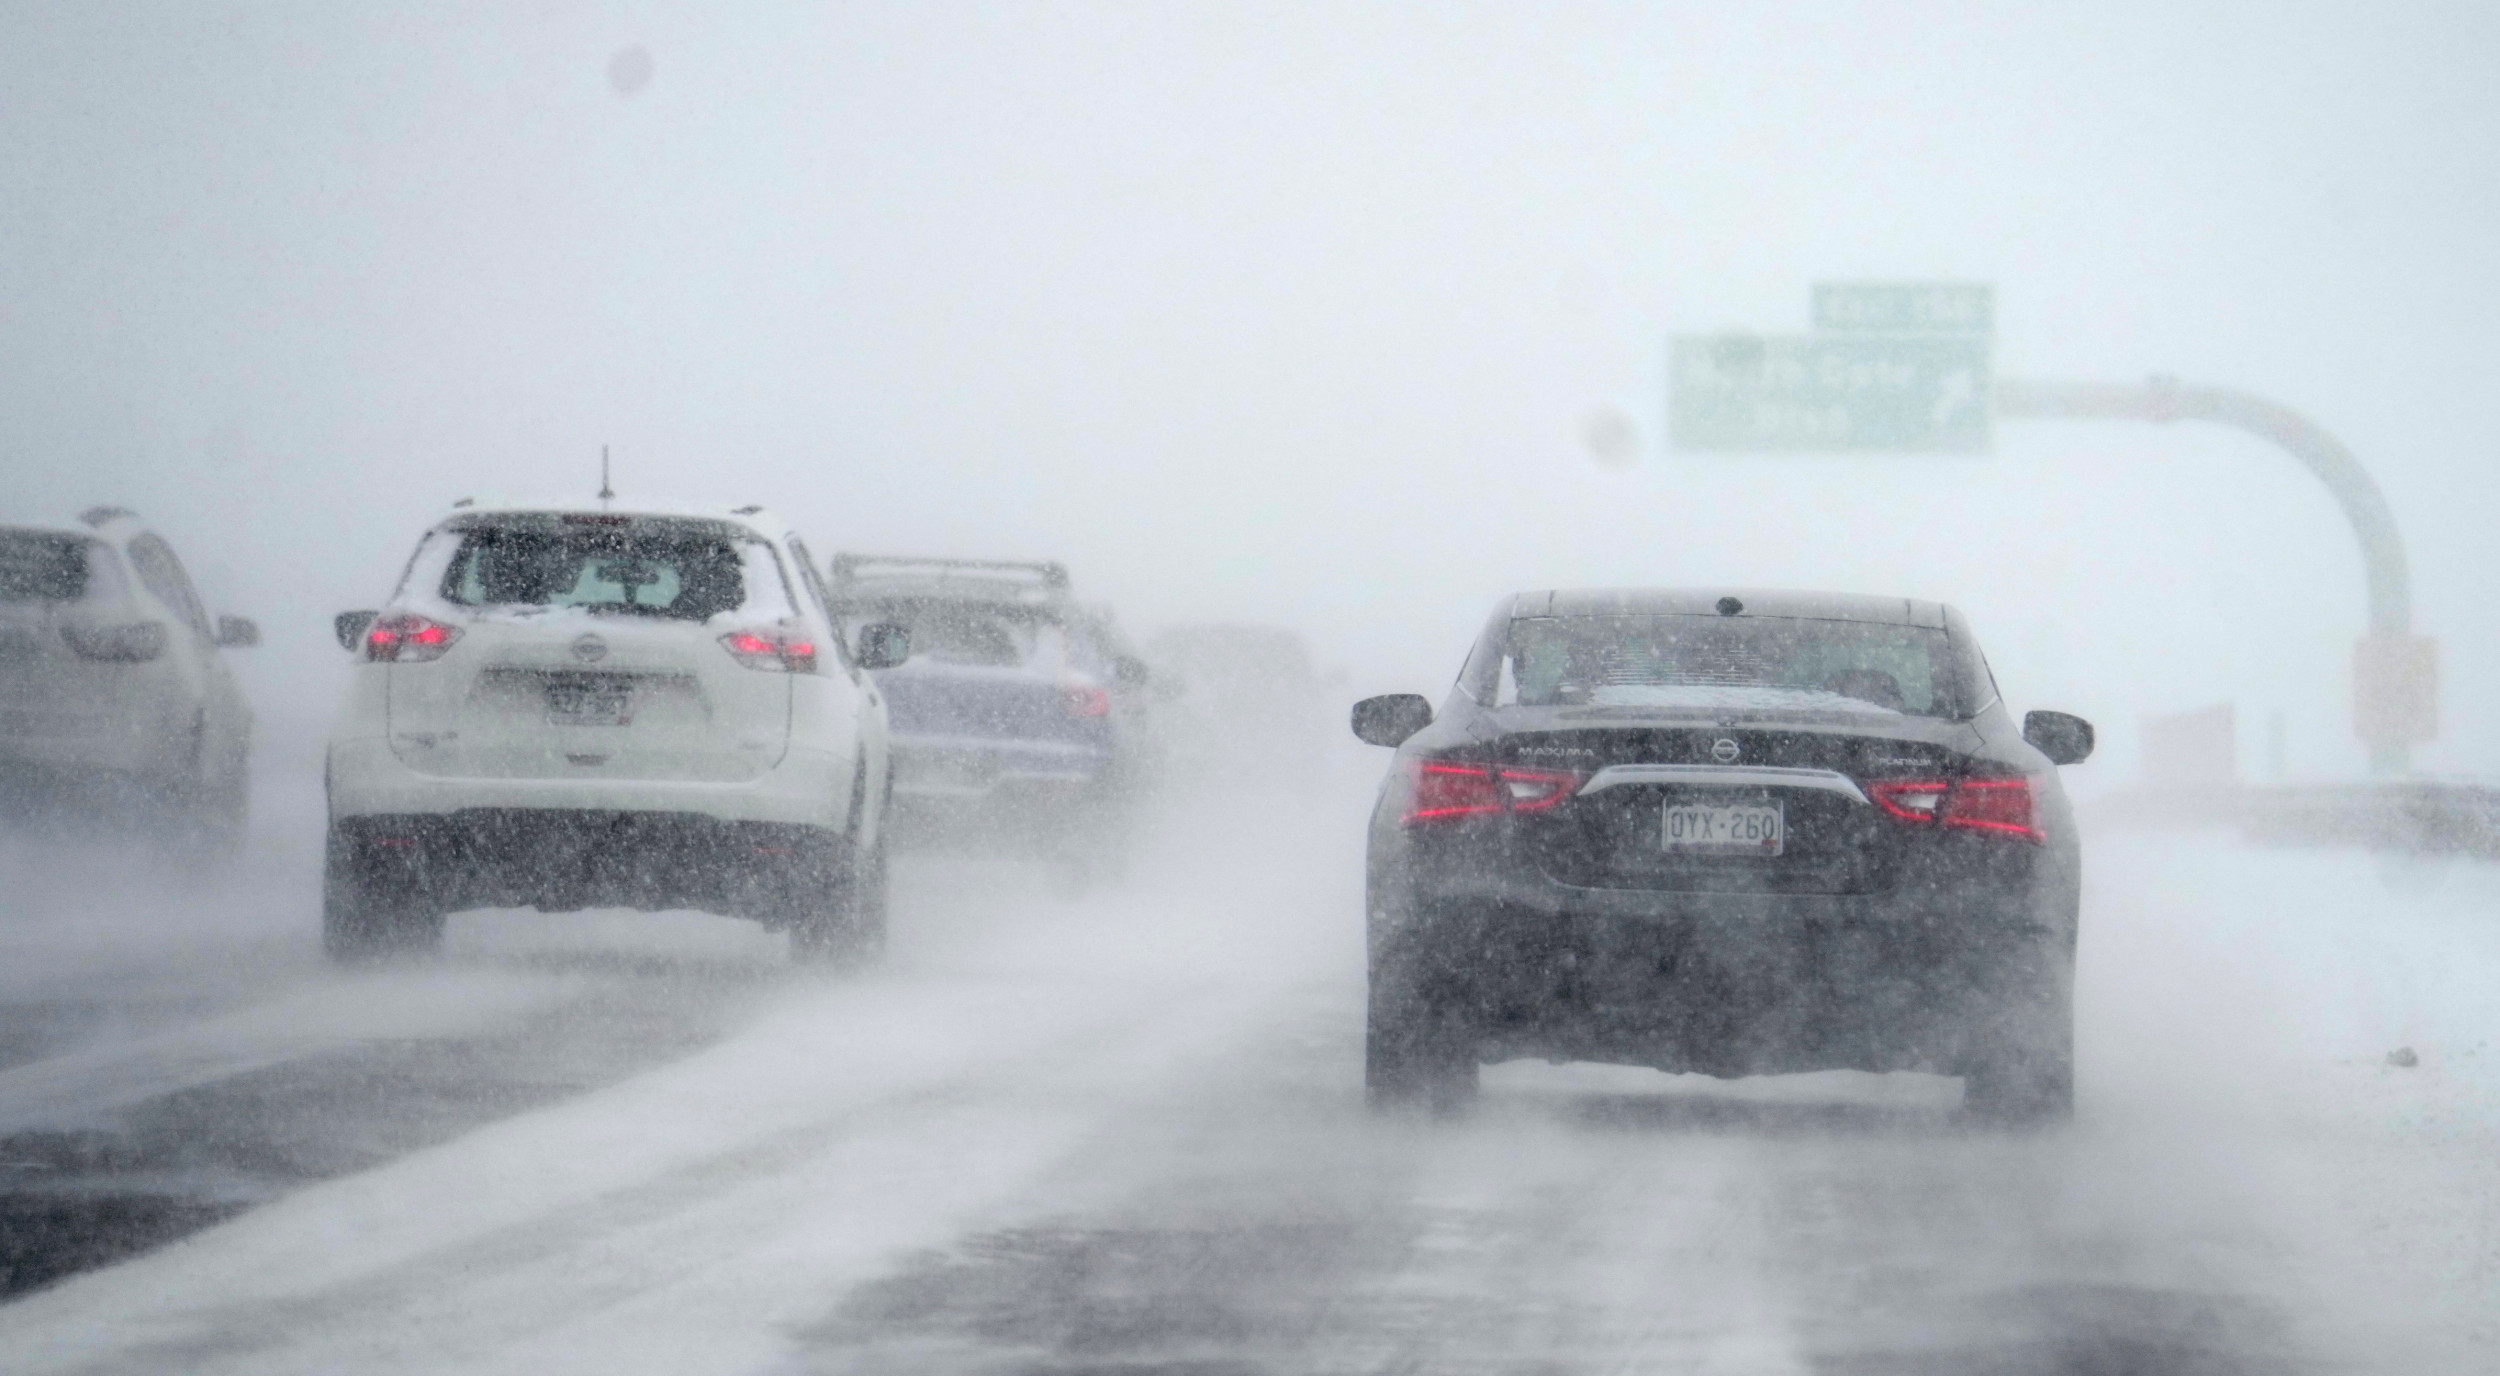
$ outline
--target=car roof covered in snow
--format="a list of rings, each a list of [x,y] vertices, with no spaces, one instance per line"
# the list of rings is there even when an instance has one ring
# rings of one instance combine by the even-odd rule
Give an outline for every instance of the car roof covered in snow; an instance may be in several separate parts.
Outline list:
[[[1676,588],[1620,588],[1549,590],[1516,593],[1511,604],[1512,617],[1697,616],[1725,615],[1721,601],[1733,598],[1739,606],[1736,615],[1891,624],[1943,629],[1948,621],[1944,604],[1913,599],[1840,593],[1737,587]]]
[[[837,602],[962,601],[1002,605],[1063,606],[1071,601],[1067,569],[1057,562],[870,555],[846,552],[834,554],[829,565],[831,591]]]
[[[787,524],[761,505],[742,505],[734,508],[654,503],[611,504],[477,499],[456,503],[452,512],[436,524],[443,529],[459,529],[475,525],[521,523],[543,520],[550,524],[629,525],[637,521],[674,522],[709,522],[732,528],[739,528],[769,540],[777,540],[791,533]]]
[[[55,525],[18,522],[0,522],[0,528],[17,534],[40,534],[86,539],[105,537],[124,539],[146,530],[146,523],[136,512],[124,507],[107,505],[91,507],[79,513],[74,524]]]

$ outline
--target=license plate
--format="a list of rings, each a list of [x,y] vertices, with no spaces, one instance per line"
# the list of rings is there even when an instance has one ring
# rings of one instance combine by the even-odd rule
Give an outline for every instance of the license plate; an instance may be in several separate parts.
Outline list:
[[[595,686],[552,683],[547,688],[547,708],[549,720],[554,724],[585,726],[619,726],[631,724],[633,696],[629,686]]]
[[[1684,855],[1777,856],[1783,853],[1785,835],[1783,807],[1778,803],[1740,804],[1667,804],[1663,807],[1661,838],[1665,852]]]

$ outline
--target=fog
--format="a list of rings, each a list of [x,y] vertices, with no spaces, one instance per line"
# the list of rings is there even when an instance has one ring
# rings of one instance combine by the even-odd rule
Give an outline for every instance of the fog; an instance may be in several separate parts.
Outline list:
[[[2332,1262],[2375,1206],[2315,1182],[2347,1167],[2475,1198],[2465,1224],[2398,1211],[2391,1236],[2418,1240],[2419,1351],[2358,1319],[2234,1352],[2446,1361],[2487,1342],[2493,1184],[2453,1143],[2492,1141],[2490,1075],[2458,1069],[2438,1093],[2447,1147],[2369,1137],[2409,1110],[2352,1086],[2398,1044],[2488,1053],[2490,1029],[2440,971],[2492,971],[2488,864],[2438,865],[2419,905],[2357,849],[2287,852],[2121,831],[2144,768],[2140,721],[2230,702],[2252,780],[2358,781],[2351,660],[2366,614],[2354,534],[2319,482],[2264,441],[2211,426],[1998,419],[1987,454],[1712,454],[1668,442],[1670,335],[1805,332],[1816,281],[1964,281],[1994,286],[1996,377],[2233,386],[2293,407],[2344,440],[2383,489],[2411,554],[2416,632],[2439,640],[2441,718],[2415,772],[2467,782],[2500,775],[2500,645],[2492,388],[2500,367],[2500,14],[2478,5],[614,5],[0,4],[0,524],[63,526],[93,503],[133,507],[181,550],[215,610],[257,618],[266,643],[229,657],[257,716],[252,840],[224,882],[115,874],[86,905],[28,841],[0,853],[17,998],[106,967],[152,992],[100,1026],[147,1055],[116,1110],[226,1074],[324,1048],[466,1036],[572,1067],[499,1107],[442,1108],[309,1194],[211,1233],[285,1276],[304,1272],[301,1238],[352,1216],[410,1257],[507,1227],[505,1179],[438,1238],[394,1213],[459,1169],[502,1169],[544,1140],[593,1154],[621,1140],[612,1119],[672,1103],[757,1025],[836,1042],[912,1006],[933,1010],[881,1069],[805,1067],[811,1091],[896,1127],[860,1177],[934,1200],[905,1217],[810,1153],[834,1139],[751,1058],[691,1114],[753,1115],[749,1144],[665,1135],[576,1191],[667,1192],[715,1145],[765,1184],[706,1225],[717,1240],[787,1204],[829,1233],[873,1213],[841,1258],[778,1240],[842,1286],[689,1319],[675,1342],[721,1341],[712,1369],[761,1369],[785,1330],[882,1369],[952,1369],[893,1315],[965,1281],[916,1252],[1203,1187],[1175,1162],[1208,1150],[1259,1180],[1273,1159],[1207,1145],[1247,1110],[1153,1096],[1168,1080],[1359,1039],[1362,811],[1390,756],[1334,734],[1303,818],[1235,826],[1183,787],[1125,886],[1080,905],[1035,904],[1012,863],[899,865],[893,969],[849,985],[860,1006],[783,980],[776,937],[684,914],[616,918],[614,946],[569,918],[453,919],[450,974],[392,973],[373,1006],[327,982],[314,947],[325,739],[351,675],[332,614],[383,605],[420,533],[466,496],[589,502],[607,453],[620,503],[764,504],[826,552],[1054,559],[1135,638],[1185,622],[1291,626],[1329,677],[1328,718],[1379,692],[1443,696],[1496,599],[1528,587],[1808,588],[1932,598],[1968,613],[2010,704],[2090,718],[2099,752],[2064,775],[2087,817],[2079,1137],[1977,1147],[1978,1196],[1941,1223],[1856,1215],[1835,1234],[1871,1250],[1915,1232],[1917,1257],[2002,1244],[2012,1274],[2054,1272],[2047,1237],[2124,1252],[2124,1283],[2358,1297],[2380,1285]],[[1620,1140],[1609,1071],[1489,1069],[1483,1121],[1396,1159],[1319,1070],[1239,1070],[1288,1155],[1413,1184],[1436,1210],[1528,1160],[1565,1200],[1542,1242],[1473,1241],[1521,1269],[1563,1255],[1601,1303],[1634,1304],[1596,1173],[1677,1163],[1755,1189],[1726,1140],[1655,1160]],[[1893,1127],[1954,1096],[1892,1079],[1842,1090],[1871,1156],[1831,1151],[1814,1112],[1768,1120],[1766,1152],[1909,1212],[1939,1184]],[[216,1321],[164,1318],[112,1354],[62,1337],[142,1304],[98,1271],[20,1321],[64,1370],[219,1353]],[[905,1119],[889,1100],[1043,1027],[1033,1084],[966,1118]],[[659,1361],[663,1351],[564,1345],[496,1317],[426,1361]],[[288,1302],[159,1257],[142,1279],[180,1313],[267,1316]],[[1143,993],[1053,1021],[1092,976],[1129,991],[1222,969],[1195,1041]],[[1821,1273],[1802,1289],[1718,1279],[1726,1305],[1775,1328],[1849,1288]],[[1074,1181],[1065,1158],[1125,1112],[1142,1115],[1135,1168]],[[2247,1186],[2226,1206],[2176,1183],[2177,1213],[2127,1189],[2137,1170]],[[938,1184],[911,1166],[1004,1126],[1013,1146]],[[1737,1334],[1699,1359],[1707,1370],[1809,1370]],[[1765,1275],[1804,1265],[1778,1230],[1729,1246]],[[1367,1369],[1344,1334],[1273,1369]],[[51,1129],[25,1091],[0,1086],[0,1133]],[[336,1332],[418,1322],[361,1291]],[[550,1019],[639,1049],[546,1052]],[[2250,953],[2310,1006],[2246,977],[2191,979]],[[692,967],[692,985],[631,1016],[652,972]],[[758,1284],[774,1256],[724,1244],[723,1274]],[[2289,1230],[2288,1281],[2241,1265]],[[288,1360],[391,1364],[343,1339]],[[2214,1044],[2262,1042],[2245,1084]],[[1272,939],[1245,893],[1298,910]],[[1713,1227],[1728,1194],[1654,1226]],[[1539,1356],[1515,1331],[1473,1355]],[[2400,954],[2338,923],[2365,911]],[[647,1307],[688,1293],[618,1280]],[[75,1102],[87,1061],[49,1071]],[[1260,1217],[1247,1185],[1214,1212]]]
[[[1664,339],[1671,332],[1801,329],[1811,280],[1943,277],[1997,283],[2001,374],[2123,382],[2159,371],[2272,396],[2321,420],[2372,468],[2410,539],[2424,629],[2442,637],[2453,703],[2495,672],[2478,553],[2494,500],[2474,398],[2490,368],[2496,98],[2481,78],[2495,23],[2469,6],[2359,11],[2097,6],[2060,15],[1929,8],[1148,9],[924,6],[801,10],[226,7],[12,6],[0,274],[9,325],[0,406],[12,509],[37,514],[117,500],[184,536],[221,598],[266,619],[314,718],[327,710],[325,613],[378,600],[422,521],[474,491],[590,494],[604,443],[624,492],[767,501],[826,546],[1060,557],[1136,625],[1217,614],[1301,624],[1368,689],[1439,689],[1493,596],[1523,586],[1719,582],[1896,590],[1962,604],[2025,701],[2094,715],[2123,760],[2134,715],[2235,698],[2249,723],[2283,710],[2298,773],[2356,769],[2342,692],[2360,592],[2350,537],[2313,483],[2256,440],[2200,429],[2004,423],[1993,457],[1745,458],[1666,451]],[[2454,710],[2427,767],[2490,768],[2500,735]],[[1641,461],[1606,470],[1580,442],[1589,414],[1611,406],[1634,421]],[[621,91],[612,60],[648,52],[648,83]]]

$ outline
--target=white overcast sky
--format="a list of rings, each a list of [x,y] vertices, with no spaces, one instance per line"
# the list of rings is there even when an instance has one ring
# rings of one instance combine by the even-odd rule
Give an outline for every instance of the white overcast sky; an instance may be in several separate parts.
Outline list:
[[[2132,777],[2138,715],[2237,701],[2251,757],[2279,711],[2298,773],[2354,772],[2345,676],[2363,610],[2355,547],[2322,490],[2259,442],[2205,429],[2007,426],[1991,458],[1703,458],[1664,451],[1666,338],[1680,330],[1801,330],[1815,279],[1951,277],[1997,284],[2002,373],[2120,381],[2163,371],[2280,398],[2342,435],[2380,478],[2414,551],[2419,622],[2446,647],[2447,732],[2426,767],[2500,774],[2500,617],[2494,617],[2500,404],[2500,9],[2489,6],[2104,3],[2081,5],[437,5],[0,3],[0,519],[54,522],[97,500],[134,505],[166,527],[225,604],[268,622],[263,714],[315,723],[328,711],[327,613],[379,601],[421,527],[467,492],[590,494],[603,442],[625,493],[776,505],[826,547],[1060,557],[1136,628],[1214,617],[1294,623],[1363,690],[1441,689],[1493,598],[1520,586],[1763,583],[1916,594],[1968,609],[2016,706],[2067,706],[2104,724],[2103,784]],[[1649,449],[1628,471],[1593,464],[1579,433],[1600,406],[1631,414]],[[620,92],[610,65],[630,46],[650,54],[648,85]]]

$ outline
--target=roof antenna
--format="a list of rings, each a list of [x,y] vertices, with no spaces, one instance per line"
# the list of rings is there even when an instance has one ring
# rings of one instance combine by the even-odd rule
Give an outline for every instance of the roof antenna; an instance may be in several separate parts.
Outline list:
[[[612,501],[614,496],[610,480],[609,446],[603,444],[601,454],[601,486],[598,496],[605,510]]]

